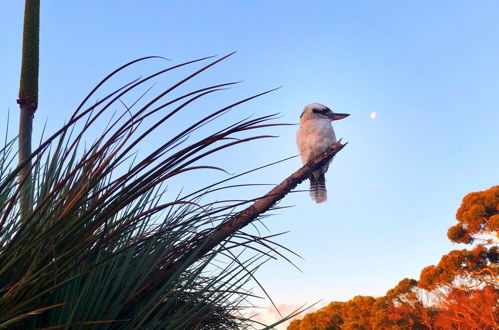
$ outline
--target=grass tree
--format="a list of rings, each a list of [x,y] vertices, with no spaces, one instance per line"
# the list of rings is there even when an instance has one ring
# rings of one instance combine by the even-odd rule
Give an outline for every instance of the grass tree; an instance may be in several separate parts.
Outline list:
[[[271,239],[276,235],[255,234],[245,229],[247,225],[263,218],[264,214],[313,171],[332,158],[343,146],[340,142],[294,173],[267,193],[249,199],[225,200],[218,198],[219,192],[242,187],[231,182],[245,173],[212,182],[200,189],[171,197],[166,190],[166,185],[186,174],[196,175],[200,171],[225,171],[217,166],[206,164],[212,155],[222,157],[225,150],[241,144],[272,137],[258,132],[278,124],[274,122],[276,114],[228,122],[206,131],[212,122],[219,120],[239,105],[267,93],[258,94],[214,110],[181,127],[177,125],[170,138],[160,142],[151,138],[157,130],[207,96],[235,84],[223,83],[179,92],[190,80],[231,55],[216,59],[204,58],[175,65],[130,82],[90,104],[92,100],[110,80],[137,63],[153,59],[148,57],[135,60],[115,70],[101,81],[74,111],[69,121],[32,151],[31,138],[33,117],[38,105],[38,61],[40,0],[26,0],[25,7],[21,78],[18,102],[20,106],[20,125],[17,151],[14,140],[6,139],[0,153],[0,328],[19,329],[59,328],[126,329],[207,329],[251,327],[255,323],[243,311],[253,293],[247,290],[248,281],[255,281],[255,272],[268,259],[291,252]],[[147,89],[130,107],[122,99],[134,95],[155,78],[207,62],[152,97]],[[136,151],[143,145],[153,146],[145,155]],[[14,160],[17,152],[19,159],[17,167]],[[123,110],[114,113],[116,106]]]
[[[90,103],[108,82],[136,63],[153,59],[142,58],[123,65],[102,80],[75,110],[66,124],[42,142],[25,160],[31,162],[30,166],[14,166],[15,140],[7,140],[0,154],[0,328],[19,329],[55,328],[130,329],[203,329],[251,327],[254,323],[243,311],[253,293],[247,290],[248,282],[255,280],[255,273],[268,258],[285,257],[289,250],[273,241],[274,235],[255,234],[245,226],[257,221],[292,189],[336,154],[344,146],[339,143],[288,177],[267,193],[244,199],[222,200],[218,194],[242,186],[231,183],[242,175],[230,175],[199,189],[173,196],[166,191],[166,184],[182,181],[182,175],[201,175],[200,171],[224,171],[209,162],[212,156],[223,157],[224,151],[235,146],[271,137],[261,130],[279,125],[275,121],[276,115],[267,115],[228,122],[225,115],[241,104],[267,93],[258,94],[213,110],[183,126],[175,125],[170,137],[160,142],[153,138],[154,133],[210,95],[235,83],[222,83],[184,91],[192,79],[228,57],[218,59],[203,58],[175,65],[130,82]],[[151,97],[146,85],[158,77],[190,68],[191,72]],[[17,179],[26,167],[33,178],[32,212],[24,213],[22,184]],[[124,99],[140,92],[146,90],[132,105],[125,105]],[[148,145],[147,152],[136,152],[143,145]]]
[[[22,166],[19,179],[22,183],[22,188],[20,201],[22,214],[28,214],[32,207],[33,193],[32,179],[30,167],[32,125],[34,114],[38,106],[38,86],[39,64],[39,44],[40,0],[25,0],[24,22],[22,52],[22,62],[18,103],[20,107],[19,134],[18,138],[19,142],[19,164]]]

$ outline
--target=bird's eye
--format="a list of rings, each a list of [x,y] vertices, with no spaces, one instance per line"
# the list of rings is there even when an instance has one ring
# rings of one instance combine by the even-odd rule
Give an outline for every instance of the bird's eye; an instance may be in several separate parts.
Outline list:
[[[329,111],[326,109],[313,109],[312,111],[315,113],[324,115],[325,114]]]

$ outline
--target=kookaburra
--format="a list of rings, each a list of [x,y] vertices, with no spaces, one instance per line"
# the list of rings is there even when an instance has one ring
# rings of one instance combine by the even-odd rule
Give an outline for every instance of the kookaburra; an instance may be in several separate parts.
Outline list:
[[[297,143],[300,153],[302,161],[305,164],[328,149],[336,142],[336,137],[331,122],[335,120],[346,118],[350,114],[339,113],[335,113],[327,107],[318,103],[312,103],[305,107],[300,117],[300,127],[297,133]],[[318,203],[326,201],[327,197],[325,182],[325,173],[328,169],[330,162],[318,170],[314,171],[310,177],[310,193],[313,200]]]

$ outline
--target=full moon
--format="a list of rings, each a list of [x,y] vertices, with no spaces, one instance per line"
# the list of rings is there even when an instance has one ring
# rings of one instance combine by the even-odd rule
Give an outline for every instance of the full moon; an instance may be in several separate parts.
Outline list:
[[[375,119],[377,115],[377,113],[375,112],[371,112],[370,114],[370,118],[373,119]]]

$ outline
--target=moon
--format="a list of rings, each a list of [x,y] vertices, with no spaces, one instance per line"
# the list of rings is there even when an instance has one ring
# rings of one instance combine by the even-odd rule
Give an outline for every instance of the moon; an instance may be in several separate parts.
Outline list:
[[[375,112],[371,112],[370,115],[371,120],[372,119],[376,119],[377,115],[377,113]]]

